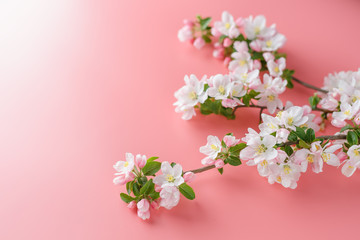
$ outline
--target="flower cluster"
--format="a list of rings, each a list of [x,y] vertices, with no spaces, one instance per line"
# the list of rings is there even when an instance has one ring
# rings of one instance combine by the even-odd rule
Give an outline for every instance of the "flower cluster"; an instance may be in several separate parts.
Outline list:
[[[179,40],[185,40],[194,39],[196,29],[200,29],[200,35],[210,43],[214,40],[214,56],[220,58],[225,58],[224,62],[228,65],[229,73],[225,75],[219,74],[208,78],[205,76],[199,81],[193,74],[189,77],[185,75],[185,85],[174,94],[178,101],[175,104],[177,112],[183,112],[183,119],[189,120],[196,114],[195,108],[199,107],[201,113],[206,115],[213,113],[223,115],[229,119],[235,119],[234,110],[241,105],[252,106],[257,102],[258,106],[267,108],[270,113],[274,113],[276,109],[282,109],[283,105],[278,96],[285,91],[286,87],[292,88],[292,81],[293,70],[286,69],[286,55],[276,52],[285,42],[286,38],[282,34],[278,33],[274,25],[266,28],[266,20],[263,16],[251,17],[244,19],[240,18],[235,21],[233,17],[227,12],[223,12],[222,17],[222,21],[214,22],[214,27],[210,27],[211,18],[206,18],[205,22],[199,17],[196,23],[191,22],[192,26],[190,35],[189,24],[190,21],[186,21],[187,24],[179,31]],[[185,29],[189,29],[189,34],[185,34]],[[202,29],[207,29],[205,36]],[[183,36],[192,36],[187,39]],[[206,23],[206,27],[200,24]],[[207,32],[211,29],[211,35]],[[198,25],[201,27],[193,27]]]
[[[188,172],[184,173],[180,164],[165,162],[160,163],[156,161],[157,157],[152,157],[147,160],[145,155],[136,155],[136,159],[132,153],[126,153],[126,161],[119,161],[114,165],[114,169],[117,171],[116,176],[113,181],[116,184],[126,184],[127,193],[121,193],[120,196],[123,201],[127,203],[129,208],[137,208],[137,213],[139,217],[145,220],[150,218],[150,207],[157,210],[160,206],[169,209],[175,207],[178,203],[180,199],[180,193],[187,198],[192,200],[195,198],[195,194],[192,188],[187,184],[194,180],[195,176],[193,172]],[[155,176],[155,174],[161,169],[162,174]]]

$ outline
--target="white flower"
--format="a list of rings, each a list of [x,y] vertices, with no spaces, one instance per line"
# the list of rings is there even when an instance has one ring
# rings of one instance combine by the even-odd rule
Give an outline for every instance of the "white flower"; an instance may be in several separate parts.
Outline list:
[[[126,153],[125,155],[126,161],[119,161],[113,166],[115,170],[119,172],[119,173],[123,173],[127,174],[131,172],[133,170],[134,166],[134,155],[130,153]]]
[[[308,117],[307,116],[303,116],[303,108],[302,108],[298,106],[293,106],[284,111],[280,112],[279,112],[277,116],[279,117],[280,121],[285,127],[286,128],[293,130],[296,130],[296,127],[298,127],[302,125],[308,121]]]
[[[179,106],[181,105],[188,106],[194,106],[200,102],[201,103],[202,103],[207,99],[207,95],[204,91],[204,85],[206,77],[205,75],[200,81],[199,81],[196,76],[192,74],[189,78],[187,75],[184,78],[186,85],[181,88],[177,91],[174,94],[178,101],[173,105]]]
[[[221,147],[221,142],[218,137],[210,135],[207,138],[207,144],[204,146],[200,147],[200,152],[208,156],[209,158],[214,159],[216,158],[219,152],[221,152],[222,146]]]
[[[195,117],[196,113],[194,107],[190,106],[182,105],[175,107],[175,112],[179,113],[183,113],[182,118],[184,120],[190,120],[194,115]]]
[[[248,52],[249,48],[248,50],[248,45],[246,41],[235,41],[233,44],[234,47],[237,52]]]
[[[281,76],[283,73],[283,71],[286,67],[286,59],[282,57],[275,61],[274,60],[270,60],[267,62],[267,66],[269,70],[270,75],[276,77],[281,77]]]
[[[193,38],[193,34],[192,29],[190,26],[186,25],[182,27],[178,32],[178,39],[182,42],[186,42],[184,41],[191,40]]]
[[[268,181],[271,185],[275,182],[282,184],[285,188],[289,188],[294,189],[297,187],[297,181],[299,180],[301,173],[300,174],[301,169],[300,166],[290,161],[289,162],[280,164],[280,165],[273,164],[269,166],[272,173],[268,178]]]
[[[166,162],[162,162],[161,167],[162,174],[155,177],[153,181],[156,185],[158,185],[163,188],[166,186],[178,186],[185,182],[182,176],[182,167],[180,164],[176,164],[173,168],[168,161],[164,161]]]
[[[232,15],[226,11],[225,10],[222,14],[222,21],[218,21],[214,23],[214,28],[224,35],[228,36],[231,38],[236,38],[240,33],[237,27]]]
[[[332,124],[337,127],[341,126],[346,124],[345,120],[350,120],[354,118],[359,111],[360,109],[360,100],[356,100],[352,105],[346,102],[342,102],[340,106],[340,112],[333,112],[332,117],[333,117]]]
[[[257,91],[262,92],[269,91],[272,93],[279,94],[283,93],[286,89],[287,82],[283,80],[279,77],[272,78],[270,75],[266,74],[264,74],[263,79],[264,80],[264,84],[259,86],[257,89]]]
[[[261,139],[262,138],[257,138],[247,143],[248,146],[241,151],[240,154],[240,158],[246,160],[254,160],[254,163],[257,164],[264,160],[269,161],[277,157],[278,152],[273,148],[276,143],[276,139],[274,136],[270,135],[266,135],[266,136]]]
[[[253,69],[252,68],[253,61],[251,59],[251,55],[247,52],[235,52],[231,54],[231,56],[233,59],[229,64],[228,68],[229,68],[230,71],[234,71],[235,69],[239,68],[245,71],[246,73],[249,69]]]
[[[234,82],[235,83],[231,84],[231,88],[230,93],[231,97],[240,97],[244,96],[247,92],[247,90],[245,89],[243,84],[242,83],[238,83]]]
[[[234,82],[239,82],[243,84],[248,87],[253,88],[259,86],[261,83],[259,77],[259,70],[257,69],[250,72],[248,72],[246,68],[236,68],[234,72],[231,73],[231,77],[236,81]]]
[[[280,123],[278,119],[269,115],[262,113],[261,116],[263,122],[259,125],[260,133],[263,136],[268,135],[272,133],[277,131],[279,129],[279,125]]]
[[[346,161],[342,168],[342,174],[346,176],[347,177],[351,177],[357,168],[360,168],[360,160],[352,159],[350,159]]]
[[[271,114],[273,114],[277,108],[282,109],[283,108],[283,104],[281,100],[278,97],[278,95],[270,91],[266,91],[266,92],[261,93],[257,96],[260,98],[258,102],[258,105],[261,106],[266,106],[268,110]]]
[[[246,35],[248,39],[252,40],[256,38],[258,36],[262,34],[263,34],[266,29],[266,19],[264,16],[260,15],[254,18],[254,20],[252,16],[248,17],[250,18],[245,19],[244,26],[244,30]]]
[[[180,194],[179,189],[173,186],[166,186],[161,190],[160,194],[160,198],[161,198],[160,202],[160,206],[165,208],[169,210],[178,204],[180,199]]]
[[[354,145],[349,148],[347,153],[350,158],[351,159],[356,161],[360,161],[360,145]]]
[[[150,217],[150,204],[148,200],[146,199],[142,199],[137,203],[137,207],[138,211],[137,212],[138,216],[144,220],[149,219]]]
[[[209,83],[210,87],[208,88],[207,92],[210,97],[214,97],[217,100],[226,99],[229,95],[232,85],[232,84],[228,75],[224,75],[218,74],[214,76],[213,76],[209,79]]]
[[[270,38],[262,42],[262,51],[275,51],[282,47],[285,43],[286,42],[286,38],[283,34],[277,33],[277,34]]]

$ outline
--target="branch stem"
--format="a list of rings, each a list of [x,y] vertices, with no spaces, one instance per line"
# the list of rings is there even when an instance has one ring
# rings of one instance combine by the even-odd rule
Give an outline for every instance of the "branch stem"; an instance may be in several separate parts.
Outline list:
[[[325,93],[329,92],[328,91],[317,87],[302,81],[294,77],[292,77],[293,80],[298,83],[308,88],[318,91]]]

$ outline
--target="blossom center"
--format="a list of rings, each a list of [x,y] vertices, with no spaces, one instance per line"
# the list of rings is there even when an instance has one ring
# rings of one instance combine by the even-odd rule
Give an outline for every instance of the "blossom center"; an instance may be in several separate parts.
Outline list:
[[[256,152],[259,154],[264,153],[267,149],[264,144],[259,145],[256,149]]]
[[[277,65],[274,69],[275,72],[278,73],[279,73],[279,67]]]
[[[196,100],[197,99],[197,95],[195,91],[193,91],[189,93],[189,98],[193,100]]]
[[[357,150],[359,149],[355,149],[354,152],[355,155],[358,156],[360,155],[359,151]]]
[[[257,36],[260,32],[260,27],[255,27],[255,33]]]
[[[272,42],[273,41],[270,40],[266,41],[266,45],[267,47],[271,47],[272,46]]]
[[[293,125],[293,117],[289,117],[291,118],[287,118],[289,119],[287,121],[288,125]]]
[[[222,85],[220,86],[219,86],[218,90],[220,94],[224,95],[225,93],[225,89]]]
[[[351,114],[350,110],[347,110],[343,113],[348,116]]]
[[[274,101],[275,100],[275,96],[274,95],[270,95],[268,96],[267,97],[268,101]]]
[[[259,164],[263,167],[267,166],[268,164],[266,160],[263,161]]]
[[[231,25],[228,21],[226,24],[225,22],[225,28],[228,29],[232,26]]]
[[[279,176],[276,178],[277,182],[281,182],[282,178],[281,180],[281,176]]]
[[[213,143],[210,147],[212,150],[217,151],[219,150],[219,147],[214,144]]]
[[[171,174],[167,174],[166,179],[168,182],[172,183],[176,180],[175,179]]]
[[[285,174],[290,174],[291,173],[291,169],[290,166],[287,165],[283,167],[285,168],[283,169]]]
[[[239,63],[240,66],[244,66],[246,64],[246,60],[240,60]]]
[[[328,153],[323,153],[322,155],[324,162],[328,162],[326,161],[330,160],[330,154]]]
[[[125,162],[124,165],[124,167],[128,167],[129,163],[130,162]]]
[[[314,162],[314,158],[312,157],[315,157],[311,154],[309,154],[306,159],[309,163],[313,163]]]

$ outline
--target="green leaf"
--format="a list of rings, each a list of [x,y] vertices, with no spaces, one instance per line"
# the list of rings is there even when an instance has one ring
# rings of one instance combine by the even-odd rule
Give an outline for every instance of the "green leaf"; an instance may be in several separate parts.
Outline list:
[[[219,38],[219,42],[222,43],[223,42],[226,37],[227,39],[227,36],[225,35],[221,35]]]
[[[223,168],[218,168],[218,171],[222,176],[223,172]]]
[[[227,148],[227,146],[223,140],[222,139],[221,144],[223,148]]]
[[[296,127],[296,129],[295,134],[301,139],[305,141],[306,141],[306,134],[304,129],[300,127]]]
[[[319,97],[315,95],[316,96],[311,96],[309,99],[309,101],[310,105],[313,110],[317,108],[318,103],[320,102],[320,98]]]
[[[171,162],[170,166],[171,164],[171,167],[173,167],[177,164],[175,162]]]
[[[138,183],[134,182],[133,185],[133,189],[132,187],[133,191],[133,192],[135,196],[139,196],[140,194],[140,185]]]
[[[201,29],[204,30],[206,29],[211,21],[211,17],[208,17],[200,20]]]
[[[206,35],[202,35],[203,40],[207,43],[211,43],[211,39]]]
[[[287,145],[285,145],[284,150],[287,154],[289,156],[291,156],[293,153],[293,148],[292,150],[291,146]]]
[[[294,142],[298,140],[298,138],[295,132],[291,131],[288,137],[288,140]]]
[[[241,165],[241,162],[239,158],[234,156],[229,156],[225,161],[231,165],[233,166],[237,166]]]
[[[230,120],[235,119],[235,115],[233,113],[233,109],[231,108],[226,108],[222,106],[221,106],[220,110],[220,114],[226,117],[226,118]]]
[[[143,171],[144,175],[149,176],[153,175],[159,171],[161,167],[161,163],[159,162],[153,161],[149,161],[151,162],[147,162],[145,166],[142,169],[142,173]]]
[[[148,179],[144,176],[142,177],[141,177],[137,179],[138,183],[142,186],[143,185],[147,182]]]
[[[236,145],[231,147],[230,148],[229,150],[231,153],[240,151],[246,147],[247,146],[246,143],[240,143]]]
[[[308,149],[310,148],[310,145],[304,141],[302,140],[300,140],[299,143],[300,147]]]
[[[159,192],[155,192],[155,191],[149,194],[149,196],[154,200],[159,198],[160,196]]]
[[[134,198],[124,193],[120,193],[120,196],[122,200],[126,203],[130,203],[131,201],[136,200]]]
[[[127,192],[129,195],[132,191],[134,181],[129,181],[131,182],[127,182],[126,185]]]
[[[154,184],[151,178],[149,181],[148,180],[144,186],[143,184],[143,186],[140,190],[140,194],[145,194],[150,193],[153,188],[154,190]]]
[[[341,128],[340,132],[343,132],[349,129],[350,129],[354,128],[350,125],[348,125],[344,126],[343,128]]]
[[[312,128],[308,128],[310,129],[307,129],[306,134],[306,138],[308,143],[312,143],[315,139],[315,132]]]
[[[180,193],[187,198],[191,200],[195,199],[195,194],[193,190],[190,186],[185,183],[184,183],[179,186]]]
[[[358,143],[358,136],[356,135],[357,134],[351,131],[350,130],[347,134],[347,140],[350,145],[350,146],[355,145],[359,144]]]
[[[243,99],[243,103],[247,106],[251,105],[250,104],[251,96],[249,94],[245,94],[247,95],[244,95],[242,99]]]
[[[149,157],[151,158],[147,159],[147,162],[153,161],[159,158],[160,157]]]

